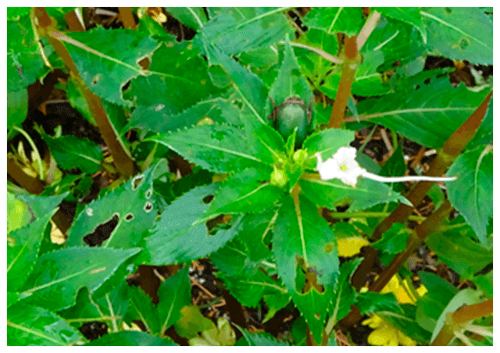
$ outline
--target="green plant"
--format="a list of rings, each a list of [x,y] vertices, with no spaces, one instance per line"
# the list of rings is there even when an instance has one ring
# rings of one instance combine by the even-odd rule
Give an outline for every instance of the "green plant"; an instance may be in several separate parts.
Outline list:
[[[281,8],[119,8],[108,24],[94,8],[8,8],[8,146],[28,138],[8,155],[8,289],[7,332],[9,345],[173,345],[177,344],[206,345],[337,345],[336,331],[361,322],[362,316],[375,314],[407,344],[449,344],[457,337],[467,344],[489,344],[492,310],[492,263],[493,117],[491,78],[478,72],[492,66],[492,8],[314,8],[310,10]],[[277,339],[268,333],[254,333],[230,315],[213,322],[202,315],[201,306],[193,303],[191,263],[207,258],[215,268],[221,298],[211,297],[208,307],[230,298],[243,308],[266,309],[260,324],[272,320],[276,313],[299,309],[288,338]],[[429,292],[405,303],[385,287],[394,276],[404,276],[407,291],[414,291],[407,261],[424,242],[453,271],[476,286],[461,290],[437,275],[422,270],[417,275]],[[75,136],[65,131],[66,118],[55,128],[30,116],[34,110],[44,111],[50,95],[61,90],[97,137]],[[360,238],[370,242],[362,260],[339,257],[340,239]],[[377,130],[390,156],[381,166],[362,153]],[[407,165],[403,156],[404,141],[414,141],[422,150],[414,165]],[[100,338],[89,336],[82,327],[96,322],[106,324]],[[434,57],[452,58],[455,70],[443,67],[428,69]],[[435,210],[425,215],[411,215],[427,195]],[[450,84],[450,77],[460,78],[466,68],[476,85]],[[177,39],[162,26],[166,18],[179,20]],[[376,259],[385,267],[363,290]],[[435,156],[426,169],[415,167],[426,150]],[[156,285],[142,283],[145,269],[150,269]],[[75,205],[74,216],[64,211],[63,204]],[[472,315],[461,305],[480,309]],[[31,146],[31,161],[23,151]],[[411,189],[404,181],[419,181]],[[139,277],[139,287],[127,284]]]

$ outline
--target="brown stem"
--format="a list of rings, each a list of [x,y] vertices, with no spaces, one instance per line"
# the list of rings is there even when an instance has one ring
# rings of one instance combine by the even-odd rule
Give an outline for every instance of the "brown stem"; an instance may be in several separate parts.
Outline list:
[[[431,164],[429,170],[425,175],[432,176],[441,176],[460,154],[476,133],[487,111],[488,105],[492,95],[491,91],[477,109],[471,115],[446,141]],[[385,220],[378,225],[372,235],[372,240],[379,240],[384,232],[386,232],[395,223],[401,222],[405,221],[412,212],[413,208],[404,204],[400,204]],[[432,186],[433,182],[423,181],[417,184],[406,198],[414,205],[416,206],[420,203]]]
[[[130,7],[118,7],[122,22],[125,28],[134,29],[134,30],[137,28],[133,14]]]
[[[73,59],[64,45],[58,38],[67,37],[54,29],[54,23],[44,8],[35,8],[35,13],[39,21],[40,31],[47,39],[54,49],[64,62],[75,79],[75,82],[83,94],[92,113],[101,134],[113,157],[115,163],[118,170],[124,177],[128,178],[135,174],[137,167],[124,148],[120,143],[110,122],[101,101],[99,97],[92,92],[85,84],[78,71]]]
[[[397,255],[379,276],[375,282],[369,288],[370,291],[376,292],[380,292],[390,280],[399,270],[425,239],[430,234],[434,231],[437,227],[449,214],[453,209],[453,208],[447,199],[437,210],[415,229],[416,237],[411,238],[405,250],[401,253]],[[350,313],[339,323],[345,328],[351,327],[358,323],[362,319],[362,314],[356,306],[352,306]]]
[[[85,32],[85,29],[79,19],[76,13],[76,10],[74,10],[64,14],[64,17],[67,25],[70,31],[79,32]]]
[[[455,325],[453,324],[459,325],[482,317],[489,316],[493,314],[493,298],[484,302],[479,303],[471,305],[465,305],[460,308],[452,314],[452,318],[453,322],[451,326]],[[434,340],[430,345],[433,346],[447,346],[455,336],[451,327],[445,324],[439,333]]]
[[[345,47],[342,73],[334,103],[329,123],[329,128],[341,128],[344,119],[345,111],[348,99],[351,94],[352,85],[355,80],[356,67],[361,61],[360,51],[377,24],[380,18],[380,13],[373,11],[368,18],[363,27],[357,36],[345,37]]]
[[[370,286],[369,290],[375,292],[380,292],[394,275],[398,272],[401,267],[405,264],[408,259],[418,248],[429,234],[431,234],[444,219],[449,215],[453,208],[447,199],[438,209],[415,229],[416,237],[411,238],[405,250],[401,253],[397,255],[379,276],[375,282]]]
[[[344,51],[345,59],[343,65],[343,70],[333,106],[328,128],[341,128],[348,99],[351,93],[352,85],[355,79],[355,75],[357,64],[358,53],[355,36],[351,37],[346,37],[345,42],[345,53]]]

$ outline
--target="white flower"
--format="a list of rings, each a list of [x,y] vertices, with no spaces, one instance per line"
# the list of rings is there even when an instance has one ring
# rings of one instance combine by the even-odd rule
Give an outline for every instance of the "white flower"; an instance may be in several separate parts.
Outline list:
[[[418,176],[396,177],[383,177],[367,172],[366,169],[360,167],[356,160],[355,161],[357,150],[352,147],[341,147],[332,157],[323,162],[321,155],[319,152],[314,155],[317,157],[317,166],[315,170],[319,172],[320,178],[324,180],[340,179],[343,183],[355,187],[358,177],[363,177],[378,181],[385,182],[424,181],[441,182],[457,180],[457,177],[436,177]]]
[[[356,155],[356,149],[352,147],[341,147],[332,157],[323,162],[320,153],[314,154],[317,158],[318,162],[316,169],[319,173],[322,180],[340,179],[344,183],[355,187],[358,177],[363,175],[366,171],[364,168],[361,168],[355,159]]]

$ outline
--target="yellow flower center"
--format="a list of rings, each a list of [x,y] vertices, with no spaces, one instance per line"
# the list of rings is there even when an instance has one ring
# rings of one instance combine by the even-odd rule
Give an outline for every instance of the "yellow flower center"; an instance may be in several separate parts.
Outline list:
[[[348,168],[347,168],[346,164],[342,164],[341,166],[340,164],[340,170],[345,171],[343,172],[347,172]]]

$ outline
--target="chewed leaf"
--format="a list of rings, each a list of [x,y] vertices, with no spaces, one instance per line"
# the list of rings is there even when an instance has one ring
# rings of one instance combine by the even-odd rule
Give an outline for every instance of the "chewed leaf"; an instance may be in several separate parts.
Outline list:
[[[332,298],[333,291],[339,275],[339,262],[333,234],[327,223],[317,212],[315,205],[303,197],[296,204],[290,196],[284,199],[274,227],[273,250],[276,260],[279,275],[290,293],[294,302],[304,316],[317,342],[321,342],[321,334]]]
[[[123,248],[135,247],[142,239],[144,233],[153,226],[157,215],[153,200],[153,175],[156,168],[165,161],[161,161],[143,173],[136,176],[108,194],[97,200],[87,205],[74,222],[69,232],[67,243],[68,246],[88,245],[93,246],[100,245],[104,247]]]
[[[27,279],[19,295],[27,303],[56,311],[69,307],[75,303],[78,290],[83,287],[87,287],[91,293],[98,289],[116,270],[125,260],[142,250],[139,248],[122,250],[83,247],[81,248],[67,248],[42,255],[38,260],[33,271]],[[75,265],[68,267],[68,262]]]

